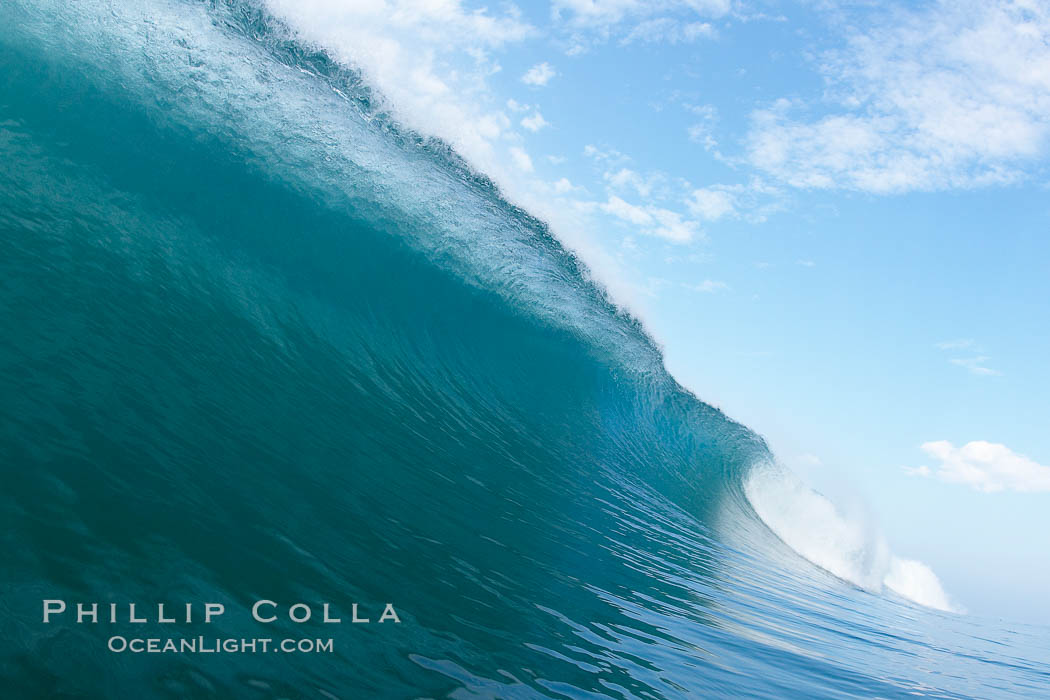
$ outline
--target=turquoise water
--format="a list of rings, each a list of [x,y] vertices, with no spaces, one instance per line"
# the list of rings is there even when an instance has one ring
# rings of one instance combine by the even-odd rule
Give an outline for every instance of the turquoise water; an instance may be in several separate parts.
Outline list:
[[[746,494],[749,473],[773,460],[760,437],[685,391],[666,373],[658,350],[635,321],[619,312],[540,222],[516,208],[444,146],[399,127],[355,73],[300,45],[254,5],[237,2],[8,2],[0,4],[0,406],[3,548],[0,672],[7,697],[903,697],[1034,697],[1050,693],[1050,636],[1045,629],[923,608],[889,591],[872,593],[813,566],[782,544],[756,514]],[[211,624],[41,623],[42,599],[112,602],[222,602],[229,612]],[[107,639],[114,636],[332,637],[331,654],[132,654],[107,651]],[[333,606],[346,623],[354,602],[374,620],[388,602],[396,606],[400,624],[257,623],[245,612],[259,599]]]

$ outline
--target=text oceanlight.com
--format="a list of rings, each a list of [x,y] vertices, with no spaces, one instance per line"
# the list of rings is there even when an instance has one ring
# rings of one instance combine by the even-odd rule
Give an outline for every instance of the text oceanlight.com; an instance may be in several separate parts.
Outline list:
[[[331,653],[335,650],[333,638],[321,639],[285,639],[277,640],[270,638],[208,638],[201,636],[194,638],[129,638],[117,635],[109,638],[107,646],[111,652],[122,653],[226,653],[230,654],[243,653]]]

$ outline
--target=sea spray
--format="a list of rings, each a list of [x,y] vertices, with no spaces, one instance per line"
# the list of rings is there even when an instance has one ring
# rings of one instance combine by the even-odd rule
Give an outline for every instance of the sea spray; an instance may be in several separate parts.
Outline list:
[[[809,561],[838,577],[872,592],[879,593],[887,587],[910,600],[939,610],[950,611],[959,610],[949,600],[934,572],[924,563],[894,556],[884,538],[870,520],[858,515],[851,517],[825,496],[809,487],[790,471],[773,462],[765,462],[753,468],[745,478],[745,492],[754,510],[777,536],[782,541]]]

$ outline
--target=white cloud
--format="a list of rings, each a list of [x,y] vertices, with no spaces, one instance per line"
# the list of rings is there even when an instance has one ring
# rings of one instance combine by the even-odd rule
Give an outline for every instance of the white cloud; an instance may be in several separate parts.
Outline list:
[[[943,351],[966,350],[978,354],[968,357],[954,357],[947,360],[953,365],[965,368],[972,374],[980,376],[1001,376],[1001,372],[987,366],[987,363],[991,358],[983,353],[982,349],[973,339],[965,338],[955,339],[934,344],[936,348]]]
[[[785,199],[781,190],[764,182],[761,178],[753,177],[747,183],[727,184],[716,184],[691,190],[685,201],[690,212],[695,216],[708,221],[715,221],[727,218],[742,218],[752,223],[763,223],[770,214],[779,210],[784,206]]]
[[[1042,465],[1027,457],[1016,453],[1003,444],[980,441],[972,441],[958,448],[948,441],[934,441],[921,444],[922,451],[940,463],[935,473],[927,466],[905,470],[911,474],[924,477],[934,475],[942,481],[967,485],[975,490],[985,492],[1013,491],[1022,492],[1050,492],[1050,466]]]
[[[678,31],[670,39],[674,44],[676,41],[691,42],[698,38],[712,38],[718,35],[710,23],[704,22],[691,22],[681,26]]]
[[[793,105],[785,101],[755,113],[748,141],[749,162],[791,185],[804,188],[845,188],[881,193],[977,186],[1018,180],[1050,144],[1050,9],[1043,3],[1021,1],[942,0],[917,11],[872,11],[872,16],[856,24],[865,30],[851,29],[844,49],[823,55],[822,69],[839,108],[820,119],[797,119]]]
[[[528,85],[537,86],[546,86],[551,79],[555,77],[556,73],[552,66],[546,62],[542,62],[532,67],[521,77],[521,81]]]
[[[922,465],[918,467],[903,467],[903,471],[909,476],[927,477],[931,476],[932,472],[929,467],[925,465]]]
[[[718,110],[712,105],[685,104],[687,110],[698,117],[700,121],[686,128],[686,132],[689,136],[689,140],[695,144],[700,144],[704,149],[710,151],[719,145],[714,136],[713,129],[718,119]]]
[[[730,0],[553,0],[552,11],[556,20],[565,22],[577,30],[589,30],[606,36],[622,25],[636,25],[653,19],[665,18],[670,15],[694,17],[701,16],[716,18],[724,16],[731,10]]]
[[[734,196],[724,189],[703,188],[694,190],[687,204],[693,214],[709,221],[715,221],[735,211]]]
[[[641,226],[650,226],[654,224],[654,219],[645,208],[635,205],[630,204],[619,197],[615,196],[611,196],[607,203],[603,204],[601,208],[608,213],[624,221]]]
[[[563,177],[553,183],[552,187],[557,194],[566,194],[573,191],[576,188],[571,181],[564,177]]]
[[[710,150],[718,146],[718,144],[712,133],[710,124],[706,122],[701,122],[688,126],[686,132],[690,141],[703,145],[706,150]]]
[[[998,376],[1002,374],[1000,371],[987,367],[986,363],[990,358],[983,355],[964,358],[952,358],[948,360],[951,364],[965,368],[972,374],[983,376]]]
[[[617,189],[631,188],[635,190],[640,197],[647,198],[651,196],[655,188],[663,182],[665,178],[661,173],[655,173],[644,177],[640,174],[628,168],[622,168],[617,171],[608,171],[603,174],[603,178],[608,184]]]
[[[810,268],[816,266],[815,261],[808,259],[798,259],[796,262],[797,265]]]
[[[534,168],[531,158],[523,148],[516,146],[512,146],[509,150],[512,159],[515,165],[521,170],[525,172],[532,172]]]
[[[700,235],[699,225],[695,222],[682,218],[680,214],[666,209],[654,208],[652,212],[658,223],[657,227],[646,232],[651,234],[676,243],[686,243]]]
[[[714,105],[706,104],[686,104],[686,108],[692,113],[708,121],[715,120],[717,117],[717,110]]]
[[[954,350],[971,348],[975,346],[975,341],[972,339],[954,339],[956,340],[943,341],[936,344],[936,347],[941,350]]]
[[[642,22],[634,27],[621,41],[622,45],[634,43],[665,43],[669,44],[688,43],[692,42],[699,38],[713,38],[718,34],[709,22],[690,22],[684,23],[668,17],[661,17]]]
[[[732,0],[553,0],[551,5],[554,31],[562,36],[560,42],[569,56],[581,55],[600,43],[618,39],[620,44],[643,43],[679,44],[717,36],[717,28],[709,21],[725,17],[732,9]]]
[[[607,202],[600,205],[601,210],[623,221],[637,226],[645,234],[662,238],[675,243],[687,243],[700,234],[699,226],[696,222],[684,219],[677,212],[653,206],[642,206],[631,204],[616,195],[609,197]]]
[[[729,286],[725,282],[707,279],[701,283],[696,285],[683,285],[687,288],[702,293],[714,293],[729,290]]]
[[[591,144],[586,144],[583,150],[584,155],[596,161],[612,163],[621,163],[631,160],[628,156],[614,149],[608,148],[603,150]]]
[[[524,128],[532,132],[536,132],[550,125],[544,118],[538,110],[530,116],[522,119],[520,123]]]

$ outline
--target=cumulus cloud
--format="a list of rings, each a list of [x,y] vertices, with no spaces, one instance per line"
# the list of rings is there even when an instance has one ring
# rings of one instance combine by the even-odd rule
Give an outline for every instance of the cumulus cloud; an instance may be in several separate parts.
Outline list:
[[[608,200],[601,208],[608,213],[622,220],[636,225],[647,226],[653,224],[653,218],[646,209],[640,206],[630,204],[619,197],[615,196],[611,196]]]
[[[613,163],[621,163],[629,161],[629,157],[615,149],[609,148],[599,148],[591,144],[586,144],[583,150],[584,155],[593,160],[598,162]]]
[[[575,190],[576,188],[568,178],[563,177],[554,182],[552,186],[556,194],[566,194]]]
[[[946,482],[966,485],[978,491],[985,492],[1013,491],[1020,492],[1050,492],[1050,468],[1014,451],[1002,444],[983,441],[973,441],[957,448],[949,441],[934,441],[921,444],[922,451],[940,463],[936,471],[924,465],[916,468],[904,468],[907,474],[923,477],[935,477]]]
[[[732,9],[731,0],[552,0],[553,29],[562,35],[567,54],[576,55],[604,42],[618,40],[621,45],[642,43],[657,44],[679,44],[717,36],[717,28],[708,20],[718,20],[728,15]]]
[[[710,126],[706,123],[695,123],[686,128],[686,132],[690,141],[703,145],[706,150],[714,149],[718,144],[711,132]]]
[[[625,25],[634,26],[656,19],[665,19],[671,16],[693,17],[698,16],[717,18],[726,15],[731,9],[730,0],[553,0],[552,11],[555,19],[566,22],[573,28],[590,30],[606,34]]]
[[[632,189],[637,192],[640,197],[647,198],[653,194],[654,189],[661,185],[666,178],[662,173],[654,173],[644,176],[635,171],[628,168],[621,168],[615,171],[607,171],[603,173],[603,179],[612,187],[618,189]]]
[[[708,221],[715,221],[735,211],[734,195],[724,189],[702,188],[693,191],[690,199],[687,203],[692,213]]]
[[[546,86],[551,79],[555,77],[556,73],[552,66],[546,62],[542,62],[531,67],[526,73],[522,75],[521,80],[525,84],[533,86]]]
[[[641,206],[629,203],[614,194],[604,203],[599,206],[601,210],[624,222],[637,226],[642,233],[662,238],[675,243],[688,243],[700,234],[699,225],[694,221],[684,219],[679,213],[666,209],[650,205]]]
[[[1045,4],[1012,0],[951,2],[942,0],[919,10],[874,11],[862,30],[852,30],[843,49],[823,55],[822,69],[837,107],[821,118],[806,118],[796,104],[784,100],[754,114],[748,141],[748,158],[753,165],[794,186],[804,188],[841,188],[883,193],[967,187],[1016,181],[1050,146],[1050,9]]]
[[[510,147],[510,155],[515,165],[521,170],[527,172],[532,172],[534,168],[531,158],[523,148],[516,146]]]
[[[667,17],[663,17],[644,21],[636,26],[621,40],[621,44],[625,45],[633,43],[666,43],[670,44],[689,43],[701,38],[712,38],[716,36],[716,32],[713,26],[707,22],[689,22],[683,23]]]
[[[550,125],[544,118],[539,111],[535,111],[531,116],[523,118],[520,122],[521,126],[532,132],[536,132]]]
[[[714,105],[686,105],[686,109],[701,120],[688,126],[686,132],[690,141],[701,145],[708,151],[712,151],[719,145],[714,135],[714,127],[718,119],[718,113]],[[722,156],[715,151],[716,158]]]
[[[759,178],[752,178],[748,183],[716,184],[690,190],[684,201],[691,214],[706,221],[718,221],[723,219],[740,217],[753,223],[763,222],[772,213],[779,210],[783,206],[784,198],[779,188],[771,186]]]

